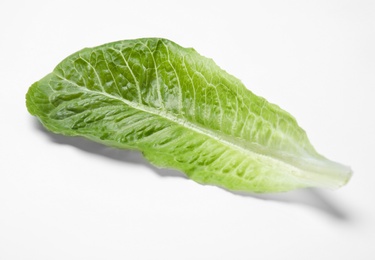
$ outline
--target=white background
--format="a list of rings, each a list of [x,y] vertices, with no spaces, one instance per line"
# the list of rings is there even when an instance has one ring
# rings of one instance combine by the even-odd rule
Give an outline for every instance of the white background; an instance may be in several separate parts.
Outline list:
[[[0,209],[0,259],[164,259],[216,259],[375,259],[375,169],[375,1],[334,1],[161,1],[35,1],[0,1],[0,107],[1,118]],[[199,185],[173,170],[159,170],[149,165],[138,153],[112,149],[78,138],[69,138],[47,133],[26,110],[24,97],[29,86],[51,71],[57,63],[70,54],[85,47],[100,45],[107,42],[141,37],[162,37],[170,39],[186,47],[193,47],[203,55],[213,58],[218,65],[242,80],[249,89],[293,114],[306,131],[317,150],[329,158],[351,166],[355,173],[348,185],[336,191],[318,190],[302,190],[283,194],[257,195],[236,194],[216,187]]]

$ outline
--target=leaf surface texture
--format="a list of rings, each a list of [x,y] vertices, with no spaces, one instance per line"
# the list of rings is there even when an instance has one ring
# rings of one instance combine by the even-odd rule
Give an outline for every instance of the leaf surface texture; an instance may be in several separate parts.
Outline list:
[[[30,113],[38,117],[44,126],[52,132],[72,136],[82,136],[114,147],[140,150],[149,161],[156,166],[172,168],[183,171],[192,179],[203,184],[214,184],[228,189],[256,192],[276,192],[314,186],[333,188],[339,187],[347,182],[351,174],[350,169],[327,159],[317,153],[310,143],[305,132],[291,115],[248,90],[239,80],[218,67],[213,61],[200,55],[192,48],[184,48],[167,39],[148,38],[146,39],[128,40],[106,44],[98,47],[84,49],[64,59],[52,72],[31,86],[27,94],[27,106]]]

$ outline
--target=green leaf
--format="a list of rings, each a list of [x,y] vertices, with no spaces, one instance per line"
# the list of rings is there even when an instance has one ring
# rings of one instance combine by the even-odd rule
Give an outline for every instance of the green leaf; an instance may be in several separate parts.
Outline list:
[[[214,184],[228,189],[256,192],[270,192],[287,191],[297,188],[314,186],[332,188],[340,187],[348,181],[351,175],[351,169],[324,158],[315,151],[304,132],[292,116],[278,107],[253,94],[237,79],[219,68],[213,61],[198,54],[195,50],[182,47],[166,39],[149,38],[116,42],[93,48],[86,48],[66,58],[49,74],[31,86],[26,97],[26,102],[29,112],[39,118],[43,125],[52,132],[72,136],[82,136],[107,145],[120,148],[140,150],[149,161],[156,166],[172,168],[183,171],[192,179],[203,184]]]

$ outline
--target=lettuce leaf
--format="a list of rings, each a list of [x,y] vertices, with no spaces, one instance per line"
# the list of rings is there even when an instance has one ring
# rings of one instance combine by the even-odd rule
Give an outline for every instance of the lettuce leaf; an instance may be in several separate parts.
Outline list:
[[[194,49],[184,48],[169,40],[154,38],[120,41],[78,51],[65,59],[49,74],[31,86],[26,96],[26,103],[29,112],[38,118],[47,129],[55,133],[71,136],[82,136],[113,147],[140,150],[151,163],[157,166],[179,169],[192,179],[200,183],[217,185],[228,189],[255,192],[280,192],[305,187],[316,187],[337,188],[347,183],[351,175],[351,170],[347,167],[329,160],[318,154],[310,143],[304,130],[299,127],[295,119],[287,112],[250,92],[239,80],[218,67],[213,61],[198,54]]]

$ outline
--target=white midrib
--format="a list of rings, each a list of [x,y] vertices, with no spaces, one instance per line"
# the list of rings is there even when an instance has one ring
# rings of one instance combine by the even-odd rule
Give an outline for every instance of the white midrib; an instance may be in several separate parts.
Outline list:
[[[325,186],[329,188],[333,188],[338,185],[323,182],[329,182],[330,176],[321,176],[321,174],[311,170],[301,168],[279,158],[264,153],[258,152],[255,146],[247,143],[247,148],[236,142],[225,140],[229,138],[223,135],[223,137],[212,131],[175,116],[163,110],[156,109],[121,98],[109,94],[105,92],[91,90],[81,86],[59,75],[56,75],[61,79],[75,85],[77,87],[84,92],[102,95],[112,99],[120,101],[128,106],[141,111],[158,116],[178,124],[195,132],[206,136],[213,139],[222,144],[232,149],[240,151],[248,155],[252,158],[255,158],[267,164],[273,165],[286,171],[282,173],[290,176],[299,179],[303,182],[321,186]],[[317,160],[311,157],[306,159]]]
[[[140,104],[124,99],[114,96],[104,92],[95,91],[81,88],[86,92],[89,93],[99,94],[108,97],[108,98],[117,100],[125,104],[130,107],[141,111],[161,117],[170,121],[178,124],[185,128],[189,129],[195,132],[206,136],[213,139],[222,144],[230,148],[235,150],[239,150],[244,153],[254,158],[255,157],[274,164],[285,167],[290,168],[290,172],[293,172],[295,177],[300,177],[300,172],[304,170],[292,165],[285,162],[277,158],[260,153],[247,149],[239,144],[226,140],[225,141],[226,137],[221,137],[216,133],[212,131],[205,128],[201,127],[186,120],[177,117],[165,111],[157,109]]]

